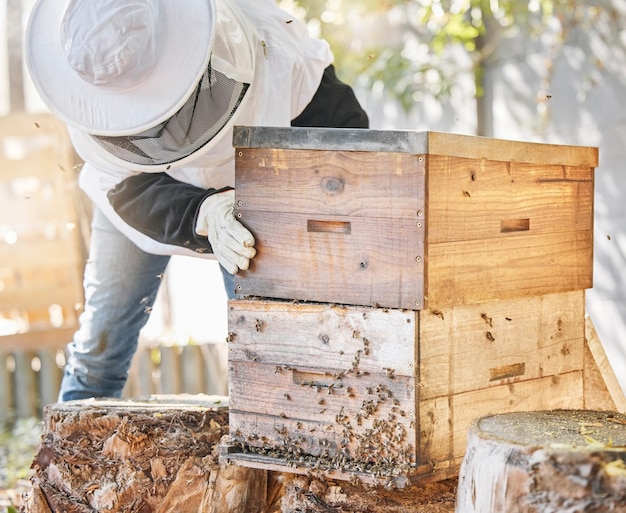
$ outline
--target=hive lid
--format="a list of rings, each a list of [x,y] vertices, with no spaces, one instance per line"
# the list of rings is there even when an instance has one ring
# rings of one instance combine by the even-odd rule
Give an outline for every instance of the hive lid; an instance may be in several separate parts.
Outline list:
[[[282,149],[389,152],[416,154],[441,155],[468,158],[527,163],[536,163],[586,167],[598,167],[598,147],[560,145],[531,142],[525,142],[466,135],[427,131],[381,130],[363,129],[294,127],[264,127],[238,126],[234,128],[233,145],[237,148],[269,148]]]

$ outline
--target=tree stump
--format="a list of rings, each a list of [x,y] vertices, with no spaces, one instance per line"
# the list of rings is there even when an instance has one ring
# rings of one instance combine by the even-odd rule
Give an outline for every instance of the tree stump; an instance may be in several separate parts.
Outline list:
[[[513,413],[485,417],[475,421],[469,429],[467,450],[461,467],[456,512],[461,513],[581,513],[626,512],[626,416],[619,413],[577,410]]]
[[[221,468],[218,463],[219,441],[228,431],[228,406],[226,398],[198,395],[191,396],[177,395],[173,396],[154,396],[141,400],[83,400],[49,405],[44,410],[45,425],[41,444],[33,462],[32,489],[21,506],[24,513],[126,513],[226,513],[258,513],[264,509],[267,490],[267,472],[230,466]]]
[[[453,479],[408,486],[402,489],[387,489],[383,487],[369,487],[360,484],[308,477],[297,474],[286,478],[281,503],[281,513],[291,513],[295,512],[306,513],[454,513],[457,480]]]

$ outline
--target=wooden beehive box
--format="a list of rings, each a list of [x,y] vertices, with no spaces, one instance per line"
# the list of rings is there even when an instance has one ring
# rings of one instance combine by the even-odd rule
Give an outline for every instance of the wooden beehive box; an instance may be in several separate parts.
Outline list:
[[[371,480],[396,485],[455,476],[464,454],[467,428],[474,418],[486,414],[533,409],[580,408],[585,406],[584,290],[592,285],[593,177],[598,149],[525,143],[436,133],[242,127],[236,130],[236,215],[256,236],[258,253],[248,271],[236,274],[236,290],[240,298],[229,302],[229,350],[230,442],[224,446],[224,458],[244,465],[306,473],[320,471],[337,478]]]
[[[590,288],[592,282],[593,172],[598,160],[597,148],[548,145],[428,132],[293,128],[239,127],[235,129],[237,217],[255,234],[258,254],[248,271],[236,274],[235,286],[240,295],[413,309],[467,304],[496,299],[506,299]]]
[[[402,486],[412,480],[442,479],[455,475],[464,454],[468,426],[477,416],[501,412],[584,407],[584,291],[419,311],[268,300],[233,300],[229,302],[229,350],[230,446],[226,458],[243,465],[303,472],[319,469],[336,478],[376,479]]]

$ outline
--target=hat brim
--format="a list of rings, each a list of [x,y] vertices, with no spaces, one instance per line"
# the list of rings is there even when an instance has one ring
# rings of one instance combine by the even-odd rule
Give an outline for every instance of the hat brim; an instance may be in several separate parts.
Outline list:
[[[163,11],[163,22],[159,39],[159,59],[150,75],[141,83],[131,89],[119,92],[95,86],[80,78],[69,65],[60,38],[60,25],[68,0],[38,0],[31,11],[26,38],[26,60],[33,82],[46,106],[63,121],[80,130],[96,135],[112,136],[129,135],[149,129],[170,117],[183,105],[208,65],[213,38],[216,13],[214,0],[160,0],[160,7]]]

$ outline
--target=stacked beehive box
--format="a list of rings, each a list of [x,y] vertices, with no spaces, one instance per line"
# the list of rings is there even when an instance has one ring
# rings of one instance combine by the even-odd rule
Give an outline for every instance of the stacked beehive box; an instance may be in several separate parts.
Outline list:
[[[317,469],[338,478],[376,479],[401,487],[408,482],[455,476],[464,454],[468,426],[475,417],[496,412],[584,407],[584,290],[592,285],[593,225],[593,175],[598,159],[597,148],[545,145],[429,132],[243,127],[236,129],[236,215],[256,236],[258,254],[248,271],[236,275],[237,300],[229,301],[229,345],[230,445],[225,448],[226,459],[247,466],[307,473]]]

